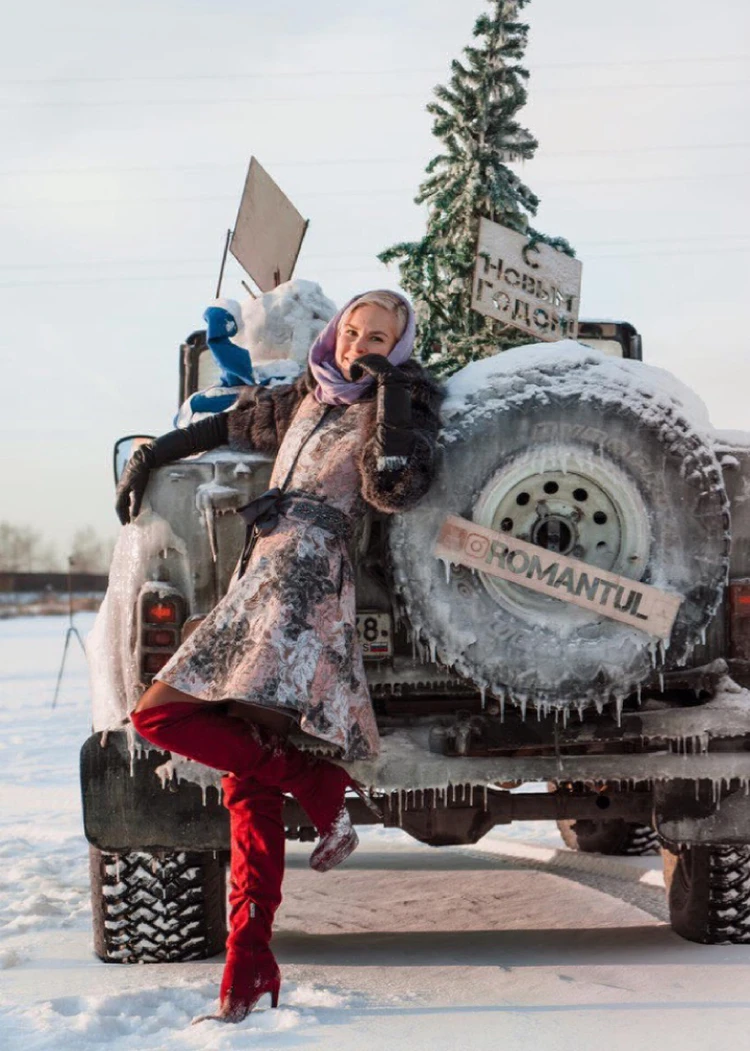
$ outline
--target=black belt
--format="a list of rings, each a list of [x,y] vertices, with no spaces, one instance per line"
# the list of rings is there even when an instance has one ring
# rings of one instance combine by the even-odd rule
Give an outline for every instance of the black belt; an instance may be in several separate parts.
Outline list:
[[[270,534],[278,525],[281,518],[285,517],[300,521],[321,529],[342,540],[348,541],[352,533],[352,522],[348,515],[312,494],[294,490],[287,492],[274,487],[237,510],[246,524],[246,536],[239,566],[238,578],[244,574],[257,539]]]

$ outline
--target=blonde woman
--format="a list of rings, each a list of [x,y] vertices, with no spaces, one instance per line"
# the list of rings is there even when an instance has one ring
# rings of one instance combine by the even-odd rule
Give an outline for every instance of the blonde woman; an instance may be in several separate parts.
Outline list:
[[[224,771],[224,801],[230,812],[232,857],[230,927],[218,1016],[230,1022],[242,1019],[266,992],[277,1003],[281,976],[270,948],[273,916],[280,902],[284,859],[283,793],[291,793],[306,810],[321,837],[310,858],[311,867],[323,872],[342,862],[358,843],[344,803],[346,788],[358,789],[343,766],[314,757],[284,742],[290,727],[335,747],[342,762],[374,756],[380,744],[356,634],[354,576],[347,543],[368,506],[388,514],[412,507],[427,490],[433,477],[440,391],[421,366],[410,361],[415,335],[414,315],[408,301],[395,293],[377,290],[357,297],[334,317],[310,349],[308,373],[288,387],[245,389],[234,409],[165,436],[135,451],[118,488],[118,512],[125,523],[138,513],[151,468],[227,442],[234,449],[276,453],[271,489],[241,511],[249,527],[245,550],[228,592],[158,675],[131,715],[136,730],[153,744]]]

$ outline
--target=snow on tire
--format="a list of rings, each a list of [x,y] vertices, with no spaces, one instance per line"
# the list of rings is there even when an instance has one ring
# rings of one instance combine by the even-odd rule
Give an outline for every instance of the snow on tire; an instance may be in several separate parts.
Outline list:
[[[90,866],[95,952],[103,961],[121,963],[182,962],[207,958],[223,951],[226,937],[224,864],[212,854],[179,852],[157,855],[139,851],[122,854],[102,852],[92,847],[90,851]]]
[[[428,653],[495,695],[545,708],[590,705],[619,700],[636,690],[658,668],[683,665],[719,607],[727,574],[729,543],[728,503],[718,462],[688,392],[664,372],[636,362],[619,361],[569,342],[541,348],[520,348],[468,366],[449,380],[441,440],[442,454],[435,484],[416,508],[391,522],[390,543],[394,577],[411,626]],[[459,566],[448,571],[431,554],[440,528],[447,514],[455,514],[620,575],[681,595],[683,599],[666,653],[644,632],[571,604]]]

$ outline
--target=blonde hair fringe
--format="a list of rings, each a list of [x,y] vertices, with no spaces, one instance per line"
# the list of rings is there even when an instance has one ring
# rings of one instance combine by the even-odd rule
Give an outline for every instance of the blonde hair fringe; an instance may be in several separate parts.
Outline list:
[[[409,318],[409,313],[405,303],[400,296],[387,290],[377,290],[363,294],[351,303],[342,316],[337,327],[338,332],[358,307],[366,305],[376,305],[395,314],[399,327],[398,337],[400,340],[406,329]]]

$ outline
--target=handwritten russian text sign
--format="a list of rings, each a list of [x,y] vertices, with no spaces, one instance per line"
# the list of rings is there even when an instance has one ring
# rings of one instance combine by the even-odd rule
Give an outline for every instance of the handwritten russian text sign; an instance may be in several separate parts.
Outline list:
[[[483,314],[545,341],[554,341],[577,336],[582,266],[579,261],[543,243],[531,244],[527,236],[480,217],[479,233],[472,299],[472,308]]]
[[[683,597],[602,570],[597,567],[520,540],[508,534],[491,530],[457,516],[447,516],[443,524],[433,552],[437,558],[489,574],[622,622],[660,639],[668,640]]]

